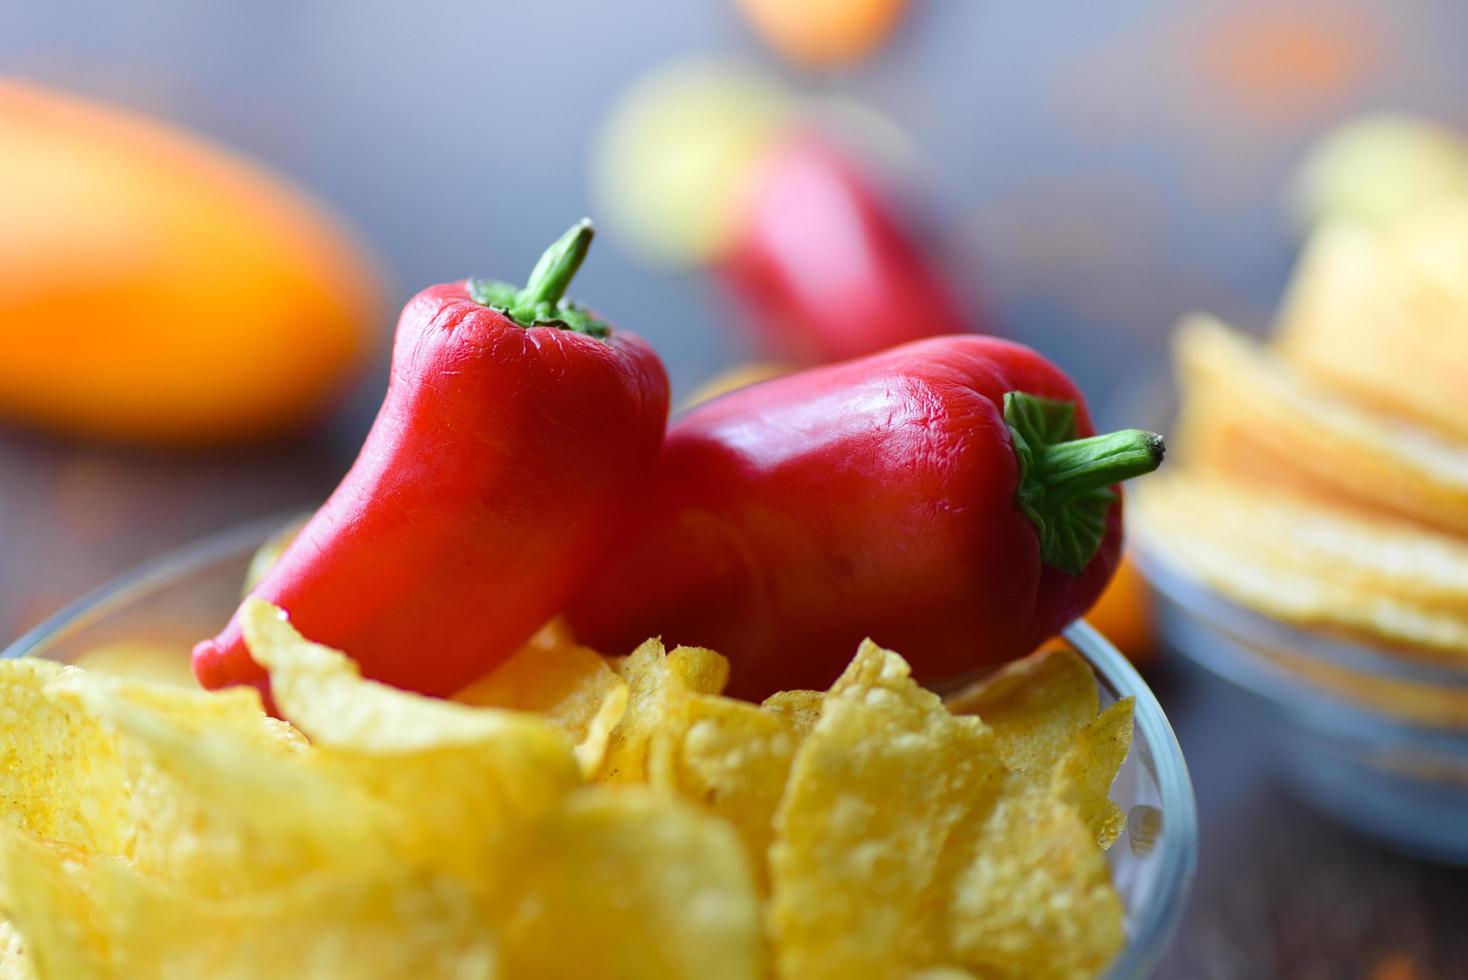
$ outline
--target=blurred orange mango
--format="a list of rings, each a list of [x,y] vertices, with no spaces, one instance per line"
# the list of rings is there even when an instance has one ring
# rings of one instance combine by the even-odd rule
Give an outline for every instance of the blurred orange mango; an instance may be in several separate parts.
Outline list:
[[[212,444],[265,437],[299,426],[338,395],[370,353],[382,298],[371,263],[349,234],[317,205],[256,167],[157,121],[20,82],[0,79],[0,364],[0,415],[46,429],[88,438],[167,446]]]
[[[833,67],[854,62],[870,53],[889,36],[907,5],[905,0],[739,0],[739,5],[750,22],[770,45],[795,62],[815,67]]]

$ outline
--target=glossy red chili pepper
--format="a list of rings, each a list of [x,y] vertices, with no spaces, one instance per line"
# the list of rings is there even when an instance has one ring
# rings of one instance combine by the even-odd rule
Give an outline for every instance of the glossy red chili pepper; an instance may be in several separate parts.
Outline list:
[[[750,323],[759,335],[764,355],[803,364],[823,363],[871,354],[911,340],[978,329],[932,260],[908,233],[891,204],[833,142],[813,132],[799,132],[778,141],[757,166],[745,188],[739,223],[718,272],[748,309]]]
[[[579,638],[610,653],[626,652],[648,635],[715,648],[731,658],[731,693],[753,699],[783,688],[828,686],[867,636],[902,653],[926,683],[955,678],[1024,654],[1087,609],[1118,563],[1122,507],[1113,483],[1155,469],[1163,453],[1161,437],[1133,429],[1096,437],[1079,391],[1057,367],[1026,347],[993,338],[963,335],[915,342],[877,355],[765,382],[700,405],[670,429],[644,511],[570,607],[570,621]]]
[[[387,396],[353,468],[251,594],[281,606],[305,636],[348,652],[370,678],[433,695],[451,694],[509,655],[563,605],[606,550],[653,464],[665,429],[669,397],[667,375],[653,350],[638,337],[609,327],[561,296],[589,246],[592,228],[583,221],[544,254],[525,289],[479,279],[429,287],[407,303],[399,323]],[[248,682],[264,688],[268,677],[250,658],[234,619],[219,636],[195,647],[193,669],[207,689]]]

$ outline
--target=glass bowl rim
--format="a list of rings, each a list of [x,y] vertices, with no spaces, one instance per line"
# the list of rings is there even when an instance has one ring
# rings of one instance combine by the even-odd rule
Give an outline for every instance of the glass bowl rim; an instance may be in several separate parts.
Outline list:
[[[1157,698],[1128,659],[1089,624],[1079,619],[1063,631],[1064,638],[1089,660],[1101,681],[1119,698],[1135,697],[1134,724],[1151,756],[1165,822],[1155,852],[1161,886],[1141,912],[1124,948],[1104,976],[1116,979],[1148,976],[1168,946],[1181,919],[1196,868],[1198,844],[1197,810],[1192,784],[1180,746]],[[22,657],[129,604],[134,598],[163,587],[195,569],[254,550],[272,534],[303,513],[297,510],[265,516],[206,536],[140,564],[70,602],[0,650],[0,658]]]

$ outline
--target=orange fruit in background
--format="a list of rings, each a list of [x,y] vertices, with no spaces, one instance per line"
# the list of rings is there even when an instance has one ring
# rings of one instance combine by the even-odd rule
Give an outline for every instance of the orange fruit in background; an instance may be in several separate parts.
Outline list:
[[[770,45],[792,60],[809,66],[828,67],[851,63],[869,54],[889,36],[906,7],[906,0],[739,0],[738,4],[749,21]]]
[[[0,79],[0,364],[0,416],[87,438],[160,445],[207,444],[259,438],[297,427],[327,405],[360,368],[372,346],[383,299],[370,261],[344,228],[313,201],[255,166],[155,120],[21,82]]]
[[[1135,664],[1144,664],[1156,659],[1157,649],[1154,616],[1147,583],[1127,553],[1121,560],[1111,581],[1085,619]]]

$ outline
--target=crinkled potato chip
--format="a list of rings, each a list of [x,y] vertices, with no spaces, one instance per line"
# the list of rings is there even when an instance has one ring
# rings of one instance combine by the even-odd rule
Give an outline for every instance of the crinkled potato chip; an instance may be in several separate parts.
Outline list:
[[[1324,576],[1316,568],[1278,561],[1248,535],[1234,533],[1232,522],[1223,524],[1195,518],[1185,487],[1193,480],[1192,471],[1186,468],[1161,478],[1167,488],[1155,494],[1146,486],[1136,495],[1134,528],[1148,550],[1184,574],[1213,588],[1235,602],[1285,622],[1367,638],[1406,652],[1460,658],[1468,654],[1468,615],[1460,610],[1428,606],[1392,594],[1343,571],[1341,578]],[[1173,488],[1172,481],[1183,481],[1183,488]]]
[[[9,921],[0,918],[0,980],[37,980],[35,965],[21,935]]]
[[[1066,647],[1051,647],[1004,666],[995,673],[944,699],[950,711],[980,716],[993,731],[998,750],[1007,767],[1034,776],[1038,781],[1047,778],[1077,737],[1099,712],[1099,691],[1092,669],[1078,653]]]
[[[533,642],[481,680],[455,695],[453,701],[475,706],[503,708],[538,713],[565,730],[575,744],[576,759],[584,775],[594,773],[602,762],[611,732],[620,721],[628,700],[628,685],[600,655],[588,648],[555,642],[557,638],[544,632]]]
[[[133,769],[131,791],[132,845],[124,855],[145,872],[165,876],[200,895],[228,895],[290,881],[313,870],[366,866],[385,853],[381,824],[387,815],[375,812],[370,800],[355,787],[315,770],[304,756],[262,752],[259,746],[223,730],[190,732],[129,703],[93,691],[84,700],[117,731],[129,753],[138,753],[145,764]]]
[[[741,836],[762,891],[767,891],[768,850],[774,836],[774,814],[784,792],[796,740],[784,720],[747,702],[711,695],[688,695],[683,711],[681,737],[674,733],[675,743],[672,749],[672,776],[674,789],[685,798],[729,822]]]
[[[1099,975],[1124,944],[1123,909],[1093,835],[1071,807],[1044,788],[1030,787],[1022,780],[1019,788],[1007,787],[974,834],[961,836],[961,854],[947,913],[947,928],[950,938],[949,962],[959,962],[980,976],[998,978],[1089,978]]]
[[[356,864],[337,867],[329,874],[303,874],[282,886],[228,898],[206,898],[178,885],[140,874],[119,861],[89,856],[43,843],[9,828],[0,837],[0,891],[41,977],[209,977],[308,976],[368,978],[495,977],[495,946],[481,908],[461,884],[405,865]]]
[[[224,900],[200,901],[186,891],[144,878],[117,867],[99,867],[93,888],[106,912],[113,973],[119,977],[168,977],[225,980],[261,977],[347,977],[363,980],[411,980],[428,977],[485,980],[498,976],[496,940],[481,906],[463,883],[400,863],[394,866],[340,867],[328,875],[306,875],[284,887]]]
[[[825,699],[825,692],[802,690],[790,690],[775,693],[766,698],[762,704],[762,708],[780,718],[787,726],[797,739],[803,739],[815,725],[819,718]]]
[[[1460,534],[1468,534],[1468,449],[1359,407],[1306,378],[1248,338],[1212,318],[1196,315],[1183,320],[1174,336],[1180,388],[1187,393],[1177,424],[1177,442],[1190,464],[1224,475],[1246,474],[1249,481],[1286,490],[1314,487],[1314,494],[1368,506]]]
[[[659,640],[651,638],[627,657],[615,662],[615,669],[630,685],[625,716],[613,731],[597,778],[604,782],[649,782],[667,789],[672,781],[670,756],[673,734],[682,727],[677,716],[689,694],[718,694],[727,680],[729,666],[722,656],[702,648],[678,647],[668,654]]]
[[[507,871],[512,887],[502,933],[503,974],[508,977],[561,977],[663,980],[753,980],[767,975],[759,905],[743,849],[729,826],[681,802],[634,787],[590,787],[573,795],[562,811],[538,825],[514,849],[515,864]]]
[[[1281,356],[1308,376],[1366,406],[1415,421],[1461,442],[1468,439],[1468,282],[1468,197],[1440,203],[1380,232],[1349,222],[1333,222],[1317,230],[1300,258],[1281,312],[1276,346]]]
[[[1119,807],[1109,799],[1110,789],[1130,750],[1133,728],[1134,698],[1124,698],[1114,703],[1089,722],[1078,735],[1054,771],[1054,792],[1062,799],[1071,804],[1082,821],[1091,831],[1099,848],[1106,849],[1112,845],[1125,827],[1125,816]]]
[[[5,917],[23,939],[26,955],[37,976],[47,978],[79,978],[103,976],[110,951],[92,898],[86,887],[86,875],[96,859],[73,845],[42,841],[23,829],[0,824],[0,903]]]
[[[343,654],[302,639],[279,610],[261,601],[246,601],[240,616],[251,655],[270,671],[272,694],[281,712],[312,739],[318,765],[356,783],[405,817],[400,845],[446,869],[488,860],[512,838],[518,826],[554,808],[582,780],[570,745],[563,733],[548,721],[523,712],[471,707],[399,690],[362,678],[355,664]]]
[[[941,901],[944,852],[951,833],[973,809],[992,797],[1004,772],[991,732],[977,717],[951,715],[936,696],[915,684],[905,661],[867,641],[829,693],[819,720],[796,752],[787,789],[775,818],[776,840],[770,850],[772,893],[769,917],[780,975],[801,978],[884,976],[945,962],[935,901]]]
[[[1225,540],[1230,550],[1252,554],[1258,563],[1342,583],[1424,607],[1448,611],[1468,610],[1468,544],[1459,538],[1396,519],[1297,500],[1190,467],[1182,467],[1150,481],[1137,492],[1135,509],[1144,524],[1154,520],[1167,526],[1158,543],[1165,551],[1167,538],[1186,535]]]

